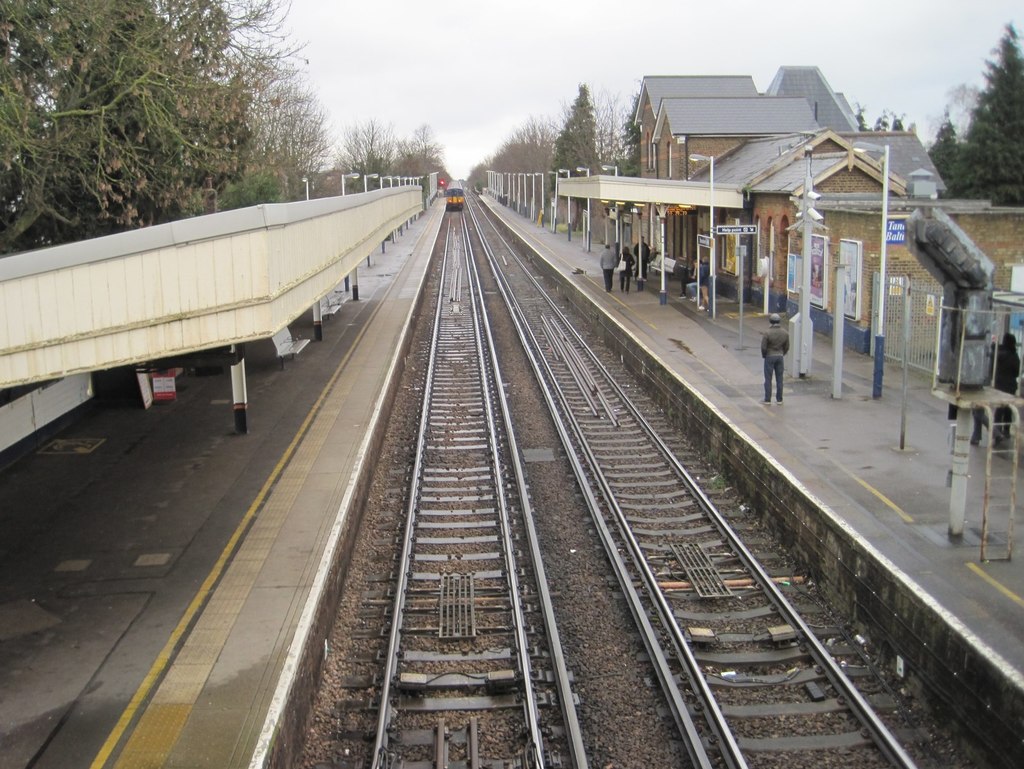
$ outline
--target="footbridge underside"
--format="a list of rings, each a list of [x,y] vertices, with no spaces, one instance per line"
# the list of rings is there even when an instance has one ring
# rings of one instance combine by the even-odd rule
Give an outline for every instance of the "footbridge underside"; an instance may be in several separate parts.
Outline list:
[[[397,229],[424,209],[420,186],[405,186],[341,197],[260,206],[209,215],[87,241],[0,258],[0,388],[48,380],[72,374],[155,360],[270,337],[323,298]]]

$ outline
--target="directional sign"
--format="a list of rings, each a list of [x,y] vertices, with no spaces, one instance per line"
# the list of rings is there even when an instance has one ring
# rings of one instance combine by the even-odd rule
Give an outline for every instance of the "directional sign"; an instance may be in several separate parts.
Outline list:
[[[754,235],[757,231],[757,226],[749,224],[747,225],[720,225],[716,227],[716,233],[719,235]]]
[[[697,240],[698,246],[709,247],[710,249],[711,243],[711,238],[706,235],[697,234]]]

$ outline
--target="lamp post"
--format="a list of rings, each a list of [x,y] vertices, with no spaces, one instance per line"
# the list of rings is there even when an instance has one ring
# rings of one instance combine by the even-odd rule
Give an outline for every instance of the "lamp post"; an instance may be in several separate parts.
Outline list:
[[[619,218],[621,213],[618,208],[615,202],[613,200],[612,207],[616,209],[615,240],[616,248],[618,251],[620,236],[620,222]],[[619,167],[616,165],[601,165],[601,169],[605,171],[612,170],[615,177],[618,177]],[[616,257],[620,256],[617,252]]]
[[[886,259],[887,255],[890,144],[885,144],[883,148],[872,144],[858,142],[854,148],[858,150],[883,150],[882,170],[883,174],[882,205],[881,234],[879,258],[879,287],[874,344],[874,369],[872,398],[881,398],[884,370],[885,332],[885,313],[886,297],[888,292]]]
[[[341,174],[341,193],[343,197],[346,193],[346,184],[345,186],[346,179],[356,179],[360,177],[360,173],[356,172],[345,174]]]
[[[531,221],[537,221],[537,174],[532,172],[529,176],[529,217]]]
[[[363,174],[364,188],[364,193],[368,191],[368,179],[379,179],[379,173],[374,173],[372,174]]]
[[[558,191],[559,181],[561,173],[565,173],[567,178],[571,175],[570,169],[558,169],[555,173],[556,177],[555,186],[555,197],[553,201],[553,205],[552,232],[556,232],[557,228],[557,221]],[[567,216],[568,214],[568,203],[567,205]]]
[[[302,177],[302,181],[305,185],[305,198],[307,201],[310,199],[309,192],[309,184],[308,177]]]
[[[665,268],[666,248],[666,223],[668,208],[667,204],[658,204],[657,209],[660,225],[661,244],[662,248],[661,261],[661,277],[659,297],[659,305],[667,305],[667,292]]]
[[[712,318],[716,318],[716,257],[714,187],[714,156],[698,154],[690,154],[689,159],[693,161],[709,161],[710,165],[710,207],[709,216],[710,258],[709,291],[708,297],[710,314]],[[698,287],[698,303],[699,301],[699,285]],[[698,262],[698,277],[699,275],[699,260]]]
[[[591,252],[591,198],[588,194],[587,203],[587,218],[586,235],[587,251]],[[577,172],[584,172],[588,178],[591,176],[589,167],[577,167]]]

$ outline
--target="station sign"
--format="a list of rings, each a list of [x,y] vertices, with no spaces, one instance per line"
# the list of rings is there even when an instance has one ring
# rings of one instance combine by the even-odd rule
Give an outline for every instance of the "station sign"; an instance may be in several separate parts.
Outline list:
[[[715,228],[718,235],[753,235],[757,233],[757,225],[749,224],[742,224],[740,225],[720,225]]]
[[[904,245],[906,241],[906,219],[890,219],[887,221],[886,236],[886,244]]]
[[[701,246],[711,248],[711,238],[707,235],[697,234],[697,242],[698,246]]]

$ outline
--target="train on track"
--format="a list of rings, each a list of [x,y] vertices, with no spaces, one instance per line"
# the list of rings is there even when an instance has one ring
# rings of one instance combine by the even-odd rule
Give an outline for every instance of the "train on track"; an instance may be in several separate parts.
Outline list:
[[[462,211],[465,203],[464,190],[460,187],[451,187],[447,190],[446,197],[446,211]]]

